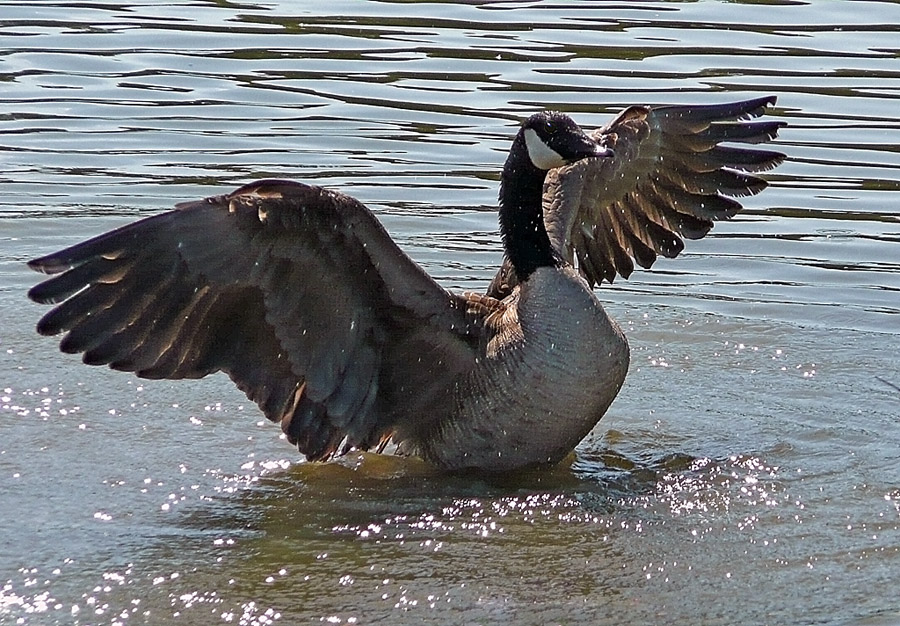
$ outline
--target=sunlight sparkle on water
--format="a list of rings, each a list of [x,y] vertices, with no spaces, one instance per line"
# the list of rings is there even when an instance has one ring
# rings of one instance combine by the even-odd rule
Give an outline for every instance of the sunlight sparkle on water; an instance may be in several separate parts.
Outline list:
[[[706,458],[694,460],[688,472],[665,473],[657,482],[657,495],[661,502],[666,502],[673,515],[696,513],[724,512],[729,510],[737,499],[746,505],[777,506],[788,498],[773,479],[777,476],[778,467],[765,465],[758,457],[732,457],[728,460],[732,465],[729,469]]]

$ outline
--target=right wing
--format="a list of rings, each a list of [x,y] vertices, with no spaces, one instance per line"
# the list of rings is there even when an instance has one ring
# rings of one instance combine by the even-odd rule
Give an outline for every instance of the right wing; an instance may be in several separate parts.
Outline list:
[[[784,159],[784,154],[768,150],[720,145],[724,143],[755,144],[772,140],[783,123],[778,121],[754,122],[745,121],[761,115],[775,100],[774,96],[736,103],[689,106],[629,107],[606,126],[592,134],[597,141],[615,151],[612,157],[586,159],[549,172],[544,186],[544,219],[549,237],[560,257],[578,268],[591,285],[613,281],[617,274],[628,279],[636,263],[645,269],[651,267],[659,254],[672,259],[684,249],[682,238],[700,239],[710,231],[714,221],[733,217],[742,207],[734,198],[756,194],[768,185],[764,180],[752,174],[773,168]],[[507,260],[487,292],[494,297],[504,297],[517,282]]]
[[[148,378],[196,378],[223,370],[311,460],[333,455],[346,437],[347,446],[372,447],[396,430],[428,428],[434,413],[416,412],[417,404],[442,393],[456,375],[473,364],[478,339],[471,336],[465,301],[443,289],[399,249],[370,211],[353,198],[317,187],[282,181],[259,181],[228,194],[177,206],[176,210],[150,217],[29,263],[34,270],[57,275],[35,286],[28,294],[36,302],[58,305],[41,319],[37,330],[44,335],[66,334],[60,345],[63,352],[82,353],[87,364],[104,364]]]

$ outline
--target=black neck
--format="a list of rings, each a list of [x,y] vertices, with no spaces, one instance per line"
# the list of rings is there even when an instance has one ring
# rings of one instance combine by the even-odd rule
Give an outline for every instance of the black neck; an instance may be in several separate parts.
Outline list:
[[[502,172],[499,199],[499,215],[500,231],[506,254],[512,264],[519,282],[524,282],[538,267],[557,266],[559,261],[553,250],[544,224],[542,207],[543,187],[546,171],[536,168],[528,156],[523,134],[519,133],[514,142]]]

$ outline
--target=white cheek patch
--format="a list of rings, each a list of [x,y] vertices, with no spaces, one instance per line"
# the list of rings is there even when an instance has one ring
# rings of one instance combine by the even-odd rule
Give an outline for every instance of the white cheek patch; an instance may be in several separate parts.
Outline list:
[[[562,156],[548,146],[540,138],[534,130],[529,128],[524,131],[525,142],[529,158],[536,167],[543,170],[549,170],[555,168],[561,167],[566,164]]]

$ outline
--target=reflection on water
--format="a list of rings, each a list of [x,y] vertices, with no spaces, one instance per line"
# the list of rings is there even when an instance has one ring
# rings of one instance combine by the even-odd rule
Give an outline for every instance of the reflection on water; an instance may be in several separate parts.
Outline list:
[[[900,617],[892,591],[900,563],[899,385],[900,231],[896,198],[900,180],[898,4],[889,2],[495,2],[195,3],[181,5],[0,2],[0,154],[0,308],[0,537],[0,623],[46,624],[497,623],[891,623]],[[34,281],[22,261],[174,204],[260,177],[298,178],[340,188],[371,205],[403,247],[448,288],[482,290],[499,262],[495,207],[498,170],[516,121],[537,108],[560,108],[591,128],[628,103],[721,101],[772,93],[780,97],[774,116],[789,122],[778,144],[790,159],[769,177],[773,187],[748,201],[746,213],[689,246],[684,256],[597,291],[631,339],[633,368],[610,413],[565,464],[505,481],[439,474],[418,461],[359,454],[325,466],[301,463],[271,425],[224,378],[190,382],[144,381],[81,365],[32,332],[41,311],[23,298]]]
[[[623,613],[651,623],[660,614],[677,623],[699,612],[715,621],[737,613],[756,624],[779,610],[779,596],[736,593],[745,586],[768,590],[769,578],[791,572],[794,584],[815,588],[848,567],[876,566],[869,576],[886,585],[891,573],[879,565],[897,558],[897,546],[877,536],[896,531],[900,494],[895,489],[871,512],[892,517],[889,523],[847,521],[841,546],[804,525],[817,522],[804,495],[802,472],[769,465],[758,456],[662,459],[644,467],[629,461],[630,471],[600,469],[600,479],[585,462],[575,475],[563,469],[520,479],[516,486],[437,476],[415,463],[363,455],[331,466],[296,465],[256,475],[236,495],[212,495],[177,517],[177,526],[162,530],[134,563],[100,566],[86,591],[69,606],[47,591],[21,597],[25,607],[49,616],[86,615],[149,622],[166,615],[199,623],[212,616],[225,622],[263,624],[280,619],[358,623],[394,618],[414,622],[440,615],[457,622],[511,620],[548,624],[576,614],[580,622],[615,623]],[[70,562],[51,572],[28,571],[15,587],[55,588],[54,581],[76,573]],[[832,611],[865,588],[853,583],[826,604]],[[727,606],[713,601],[721,593],[730,594]],[[782,595],[797,601],[796,590],[784,589]],[[766,450],[764,455],[780,457],[786,450]]]

